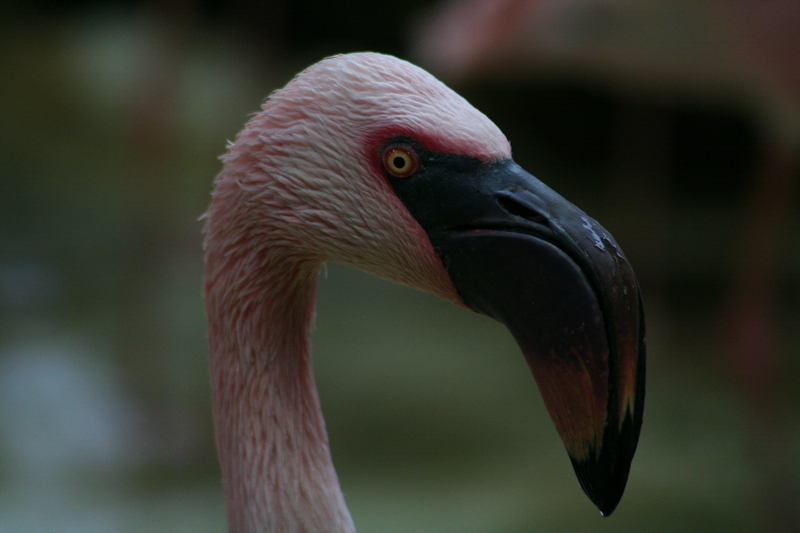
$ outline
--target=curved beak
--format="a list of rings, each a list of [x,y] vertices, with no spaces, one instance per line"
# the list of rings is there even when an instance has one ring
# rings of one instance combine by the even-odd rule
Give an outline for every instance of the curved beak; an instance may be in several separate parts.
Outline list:
[[[632,269],[617,243],[597,222],[510,160],[487,164],[471,164],[459,156],[441,156],[453,158],[448,165],[434,159],[416,181],[389,179],[395,191],[427,233],[465,305],[506,325],[518,343],[534,375],[553,422],[569,454],[583,490],[606,517],[614,511],[623,493],[640,432],[644,399],[645,365],[644,319],[638,284]]]

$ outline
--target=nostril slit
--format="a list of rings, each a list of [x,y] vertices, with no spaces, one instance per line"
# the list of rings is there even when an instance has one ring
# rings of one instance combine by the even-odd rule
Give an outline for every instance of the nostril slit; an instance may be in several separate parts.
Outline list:
[[[525,205],[518,202],[512,198],[504,196],[500,196],[497,201],[503,209],[512,215],[517,216],[538,224],[549,226],[548,219],[543,215],[537,211]]]

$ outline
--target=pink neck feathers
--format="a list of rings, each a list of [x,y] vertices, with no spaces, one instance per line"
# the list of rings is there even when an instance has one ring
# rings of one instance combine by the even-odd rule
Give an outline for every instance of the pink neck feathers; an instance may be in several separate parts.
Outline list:
[[[463,305],[424,232],[394,194],[375,163],[380,144],[393,135],[414,135],[434,149],[492,160],[511,156],[508,141],[491,121],[429,74],[397,58],[367,53],[332,57],[312,66],[271,96],[224,155],[224,170],[217,179],[206,225],[206,295],[216,436],[231,531],[235,533],[341,533],[354,531],[332,464],[312,371],[309,334],[313,320],[316,278],[323,261],[336,261]]]
[[[343,499],[331,460],[326,433],[312,372],[309,335],[313,320],[317,270],[305,268],[288,273],[283,269],[280,282],[268,271],[259,272],[252,286],[231,286],[226,283],[238,265],[229,263],[207,289],[209,321],[210,361],[217,445],[221,464],[230,531],[235,533],[298,532],[349,532],[355,530]],[[216,262],[218,258],[209,253],[209,261]]]
[[[228,165],[218,180],[206,227],[206,278],[205,285],[216,440],[222,472],[229,527],[231,533],[350,532],[355,530],[342,496],[330,455],[326,432],[313,377],[309,335],[313,321],[316,283],[321,261],[287,242],[288,238],[280,232],[260,226],[263,216],[254,216],[245,175],[256,172],[254,166],[238,164]]]

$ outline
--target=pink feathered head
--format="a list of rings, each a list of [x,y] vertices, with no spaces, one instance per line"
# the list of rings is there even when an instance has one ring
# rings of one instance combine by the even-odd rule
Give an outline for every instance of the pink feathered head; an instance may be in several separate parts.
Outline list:
[[[409,136],[433,151],[474,156],[489,161],[510,157],[510,143],[496,125],[455,92],[423,70],[401,59],[374,53],[359,53],[331,57],[304,70],[283,88],[274,92],[229,148],[208,215],[210,221],[222,217],[227,222],[208,226],[208,242],[228,246],[259,246],[272,256],[290,248],[298,260],[333,261],[353,266],[392,281],[416,287],[461,304],[422,230],[392,192],[380,168],[380,146],[386,139],[399,135]],[[237,234],[216,235],[219,230]]]

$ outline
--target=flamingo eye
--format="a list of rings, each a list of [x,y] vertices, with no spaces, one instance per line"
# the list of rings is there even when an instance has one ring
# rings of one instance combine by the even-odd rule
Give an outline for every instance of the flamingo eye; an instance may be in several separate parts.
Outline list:
[[[416,154],[408,148],[395,146],[386,150],[383,155],[383,164],[386,170],[393,176],[399,178],[404,178],[409,176],[417,170],[418,164]]]

